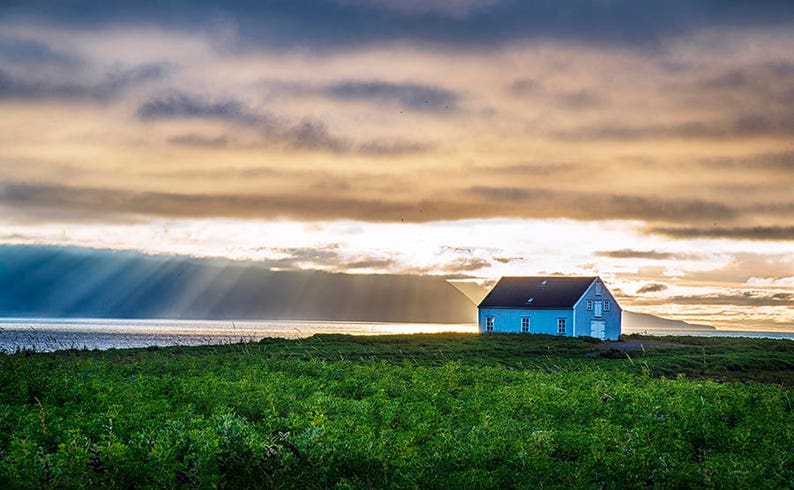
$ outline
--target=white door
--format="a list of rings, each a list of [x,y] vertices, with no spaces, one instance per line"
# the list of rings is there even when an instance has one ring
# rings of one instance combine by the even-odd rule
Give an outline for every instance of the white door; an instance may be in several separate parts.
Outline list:
[[[594,316],[596,317],[600,317],[602,316],[603,302],[601,301],[595,301],[594,304],[595,311]]]
[[[598,339],[605,340],[605,321],[591,320],[591,336]]]

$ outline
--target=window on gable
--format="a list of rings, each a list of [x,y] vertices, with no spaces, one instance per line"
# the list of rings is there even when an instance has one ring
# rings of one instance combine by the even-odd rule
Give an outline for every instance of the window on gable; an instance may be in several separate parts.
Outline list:
[[[597,295],[601,295],[602,293],[602,286],[600,282],[597,282],[595,286],[595,294]]]
[[[530,317],[522,317],[521,320],[521,332],[524,333],[529,333],[530,329]]]
[[[604,302],[604,311],[610,311],[610,301],[606,300]]]
[[[566,319],[564,318],[558,318],[558,335],[565,335],[566,333]]]
[[[586,306],[586,310],[588,311],[592,311],[593,309],[593,300],[587,300]]]
[[[487,332],[493,332],[494,330],[495,319],[493,316],[489,316],[487,317],[486,318],[486,324],[485,328]]]

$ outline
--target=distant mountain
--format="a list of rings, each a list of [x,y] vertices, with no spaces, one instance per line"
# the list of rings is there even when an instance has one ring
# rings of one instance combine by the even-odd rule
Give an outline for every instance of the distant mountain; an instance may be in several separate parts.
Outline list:
[[[712,326],[697,324],[691,324],[683,321],[667,319],[649,314],[632,312],[623,310],[623,323],[622,327],[623,333],[642,333],[647,331],[649,333],[684,333],[688,331],[706,331],[717,330]]]
[[[443,279],[405,275],[354,275],[304,271],[280,272],[271,271],[257,262],[191,258],[176,256],[150,256],[138,253],[103,251],[73,248],[33,246],[0,246],[0,316],[207,319],[260,319],[456,323],[476,323],[476,310],[468,299]]]

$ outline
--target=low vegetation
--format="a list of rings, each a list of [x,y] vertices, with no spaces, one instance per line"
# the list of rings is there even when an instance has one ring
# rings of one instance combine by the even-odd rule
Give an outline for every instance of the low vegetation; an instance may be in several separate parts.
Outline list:
[[[794,482],[794,342],[783,340],[665,337],[666,347],[650,349],[651,338],[631,337],[639,349],[626,352],[594,340],[540,336],[443,334],[435,335],[360,337],[321,335],[302,340],[267,339],[257,343],[216,346],[43,353],[21,352],[0,356],[0,487],[147,487],[234,488],[257,487],[344,488],[647,487],[789,488]]]

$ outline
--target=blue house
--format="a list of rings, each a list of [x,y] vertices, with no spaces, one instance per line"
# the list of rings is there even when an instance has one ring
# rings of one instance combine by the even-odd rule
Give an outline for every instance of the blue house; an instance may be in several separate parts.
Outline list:
[[[601,339],[618,340],[621,334],[622,309],[599,277],[540,276],[536,277],[502,277],[478,306],[480,332],[537,333],[566,336],[589,336]]]

